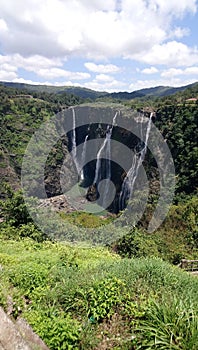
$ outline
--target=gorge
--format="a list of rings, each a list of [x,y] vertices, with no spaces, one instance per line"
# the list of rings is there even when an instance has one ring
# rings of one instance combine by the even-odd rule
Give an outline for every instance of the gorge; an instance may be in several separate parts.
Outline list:
[[[108,111],[109,117],[106,121],[106,111],[99,108],[92,112],[92,119],[88,125],[86,119],[81,126],[77,127],[78,123],[75,109],[71,107],[72,115],[72,130],[67,133],[68,141],[68,148],[72,157],[78,177],[79,184],[86,189],[86,199],[91,202],[95,201],[104,209],[117,213],[125,208],[132,194],[138,175],[140,167],[145,158],[150,130],[154,112],[138,112],[125,111],[130,119],[126,121],[126,115],[123,117],[123,111],[111,109]],[[119,147],[123,145],[128,148],[130,155],[127,155],[124,169],[121,165],[122,163],[122,158],[125,158],[126,154],[122,154],[122,148]],[[110,204],[109,197],[111,197],[111,184],[112,182],[116,190],[115,189],[115,196]],[[93,117],[94,112],[97,120],[96,114],[100,113],[99,122],[96,122]],[[125,122],[125,128],[123,128],[123,118]],[[87,116],[91,113],[89,109]],[[134,128],[134,132],[129,130]],[[117,141],[116,146],[113,141]],[[96,140],[94,145],[92,141]],[[131,124],[129,128],[128,124]]]

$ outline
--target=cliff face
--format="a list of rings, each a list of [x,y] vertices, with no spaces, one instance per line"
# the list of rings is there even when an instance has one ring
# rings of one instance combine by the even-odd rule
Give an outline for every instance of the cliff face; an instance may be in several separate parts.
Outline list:
[[[27,105],[18,103],[17,99],[14,104],[9,99],[7,108],[9,112],[3,114],[0,121],[1,125],[2,145],[0,156],[1,195],[3,198],[3,183],[7,182],[15,189],[19,188],[25,173],[25,181],[24,185],[29,195],[40,198],[52,197],[68,193],[75,184],[79,183],[83,191],[84,198],[91,202],[96,202],[113,212],[117,212],[124,207],[128,196],[129,184],[124,180],[134,161],[138,163],[143,149],[151,110],[147,110],[144,114],[119,105],[110,105],[99,103],[70,107],[51,117],[47,114],[44,103],[32,100]],[[119,203],[124,181],[126,182],[125,191],[126,198],[122,199],[123,205]],[[134,170],[134,176],[138,177]],[[26,108],[29,112],[25,113]]]
[[[19,189],[21,182],[29,195],[43,199],[68,193],[78,182],[83,192],[82,196],[91,202],[96,202],[111,211],[118,212],[120,208],[120,197],[123,190],[123,185],[125,181],[125,193],[121,209],[125,206],[125,198],[127,201],[127,185],[129,191],[129,183],[124,180],[133,163],[135,153],[137,163],[144,145],[150,112],[149,110],[143,115],[123,106],[114,104],[110,105],[104,103],[77,106],[65,109],[53,116],[52,106],[40,100],[32,99],[26,100],[8,98],[6,94],[0,121],[2,146],[0,156],[1,168],[0,173],[1,187],[0,191],[3,199],[4,195],[3,183],[7,182],[15,189]]]
[[[125,108],[100,106],[83,106],[85,105],[64,110],[43,127],[35,136],[29,149],[29,155],[26,157],[27,163],[24,170],[25,178],[25,186],[28,187],[28,194],[41,198],[67,194],[70,190],[77,182],[83,190],[83,194],[86,199],[91,202],[97,201],[98,204],[114,212],[124,209],[131,190],[131,186],[135,186],[136,178],[138,177],[138,186],[141,185],[142,178],[137,175],[146,155],[146,144],[148,141],[149,128],[152,120],[150,111],[144,114],[135,112]],[[122,198],[122,205],[119,203]]]

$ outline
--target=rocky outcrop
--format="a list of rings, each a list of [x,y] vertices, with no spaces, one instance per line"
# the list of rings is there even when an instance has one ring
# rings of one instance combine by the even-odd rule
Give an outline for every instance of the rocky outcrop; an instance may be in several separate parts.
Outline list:
[[[16,322],[12,321],[10,317],[9,317],[0,306],[0,350],[50,350],[39,337],[34,333],[32,329],[24,320],[20,319]]]

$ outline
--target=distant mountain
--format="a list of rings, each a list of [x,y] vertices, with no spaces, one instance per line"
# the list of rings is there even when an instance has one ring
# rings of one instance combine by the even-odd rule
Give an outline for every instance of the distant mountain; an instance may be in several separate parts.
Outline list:
[[[175,93],[186,90],[188,88],[190,88],[197,84],[198,83],[194,83],[185,86],[177,87],[164,86],[160,86],[138,90],[138,92],[143,94],[145,96],[150,96],[161,97],[175,94]]]
[[[61,94],[65,93],[72,94],[76,95],[77,97],[95,99],[103,96],[107,94],[107,92],[100,92],[93,90],[85,88],[80,87],[68,86],[59,86],[39,85],[34,85],[22,83],[4,82],[0,82],[0,84],[9,87],[17,89],[25,90],[31,92],[44,92],[48,93]]]
[[[198,83],[194,83],[188,85],[179,87],[159,86],[150,88],[146,88],[131,92],[132,93],[126,92],[122,92],[106,94],[106,97],[110,97],[112,98],[130,100],[135,98],[148,97],[162,97],[172,95],[178,92],[181,92],[189,88],[191,88],[197,84],[198,84]]]
[[[57,94],[65,94],[63,93],[71,94],[84,99],[89,99],[93,100],[101,98],[128,100],[131,100],[136,98],[153,97],[160,97],[172,95],[176,93],[181,92],[189,88],[191,88],[198,84],[198,83],[195,83],[184,86],[179,87],[163,86],[159,86],[150,88],[146,88],[131,92],[116,92],[112,93],[96,91],[82,87],[66,86],[61,86],[37,85],[33,85],[21,83],[5,82],[0,82],[0,84],[5,86],[28,91],[31,92],[43,92]]]
[[[105,93],[107,94],[102,97],[104,97],[116,99],[129,100],[136,98],[140,98],[145,96],[141,91],[141,90],[139,91],[135,91],[130,93],[128,92],[121,92],[109,93]]]

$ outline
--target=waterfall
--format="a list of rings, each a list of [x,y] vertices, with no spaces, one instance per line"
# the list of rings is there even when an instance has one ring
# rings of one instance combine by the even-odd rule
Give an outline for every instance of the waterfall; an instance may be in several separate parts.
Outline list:
[[[82,154],[81,163],[81,175],[80,173],[81,180],[84,180],[84,172],[83,168],[86,156],[87,141],[89,136],[88,134],[87,134],[84,141],[83,146]]]
[[[106,146],[105,161],[105,177],[108,179],[112,178],[111,177],[111,140],[113,128],[115,124],[118,111],[113,118],[112,124],[110,127],[108,124],[106,132],[106,136],[97,154],[96,166],[95,175],[93,183],[97,185],[97,184],[100,180],[101,172],[101,155],[103,151],[105,148]]]
[[[130,197],[130,196],[133,191],[134,186],[138,173],[139,168],[141,165],[145,157],[147,149],[148,141],[149,136],[151,127],[153,113],[151,113],[148,121],[145,138],[144,145],[140,152],[136,152],[133,159],[132,165],[127,174],[123,182],[119,200],[119,210],[123,210],[126,202]],[[141,125],[140,136],[142,137],[143,133],[142,132],[142,124],[143,120],[142,118]],[[142,144],[142,140],[141,138],[140,145]]]
[[[101,154],[106,145],[107,141],[107,137],[106,137],[103,142],[100,149],[99,150],[97,154],[96,167],[95,171],[95,175],[94,179],[93,184],[97,184],[100,180],[100,176],[101,164]]]
[[[104,192],[103,201],[103,207],[106,208],[106,205],[108,197],[109,187],[109,183],[111,179],[111,140],[113,128],[115,125],[116,120],[118,112],[116,112],[114,118],[113,116],[112,126],[107,129],[106,140],[107,138],[106,149],[105,161],[106,163],[106,180]]]
[[[77,152],[76,135],[76,120],[75,111],[73,107],[72,110],[72,116],[73,120],[72,133],[72,152],[71,150],[72,157],[76,167],[78,173],[79,175],[79,166],[77,158]]]

